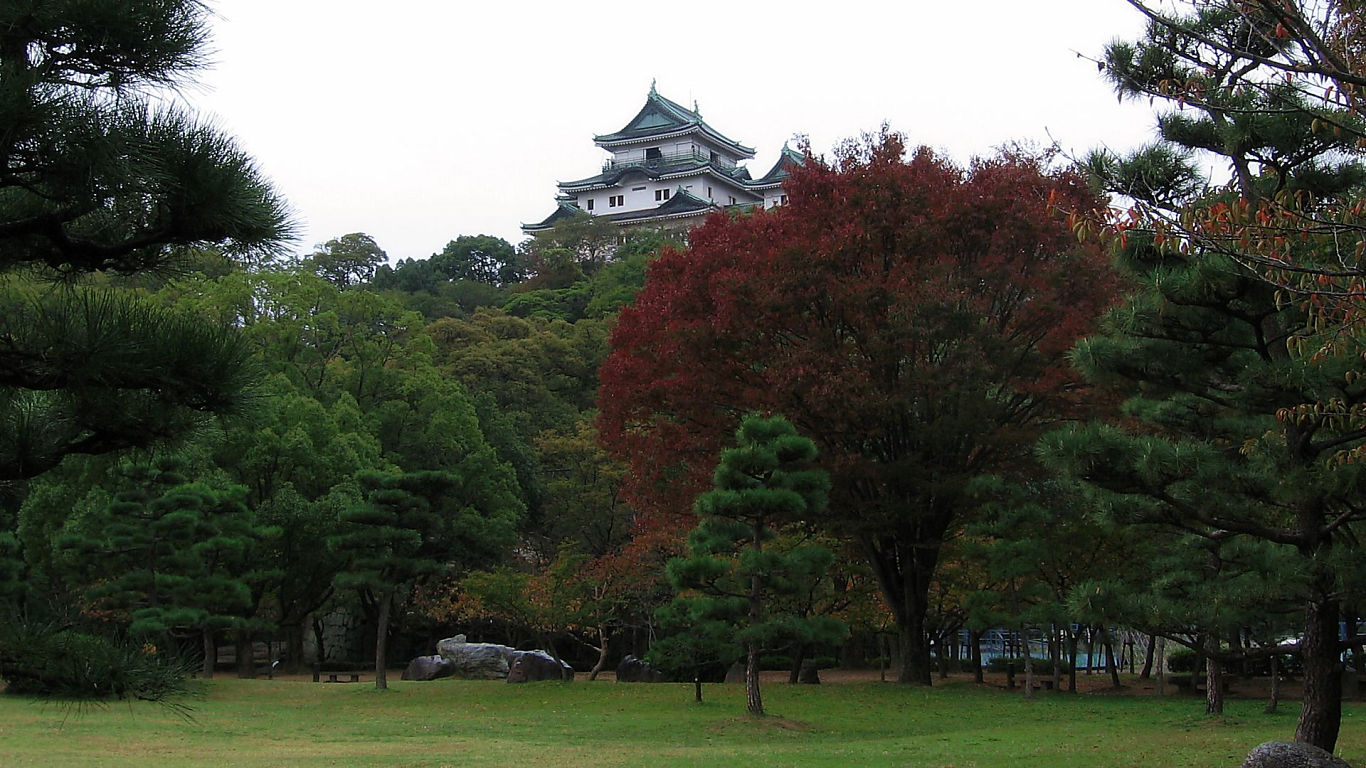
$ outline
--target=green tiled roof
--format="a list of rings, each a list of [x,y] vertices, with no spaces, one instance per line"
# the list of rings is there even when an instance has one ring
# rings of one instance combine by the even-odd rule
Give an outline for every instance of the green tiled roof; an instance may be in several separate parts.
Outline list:
[[[526,232],[543,231],[552,228],[554,224],[563,219],[571,217],[585,212],[575,205],[565,202],[560,202],[555,211],[538,223],[532,224],[522,224],[521,229]]]
[[[746,186],[755,187],[771,187],[780,186],[790,173],[789,169],[795,165],[805,165],[806,157],[801,153],[791,149],[785,144],[777,161],[770,171],[760,178],[751,182]]]
[[[703,215],[714,210],[722,210],[723,206],[703,199],[680,187],[667,200],[654,208],[602,215],[601,217],[622,225],[658,219],[687,217],[697,215]],[[536,224],[523,224],[521,228],[524,232],[533,233],[549,230],[562,219],[584,213],[579,207],[562,202],[555,212]]]
[[[567,182],[558,182],[558,186],[561,190],[580,189],[597,186],[613,186],[621,183],[627,175],[634,173],[651,180],[656,180],[666,176],[711,174],[721,178],[728,179],[733,183],[748,184],[750,179],[747,169],[741,167],[731,168],[723,168],[706,161],[696,160],[687,162],[657,165],[628,165],[611,169],[595,176]]]
[[[648,140],[653,137],[694,130],[703,133],[716,142],[742,157],[752,157],[755,151],[725,136],[707,124],[696,110],[690,110],[658,94],[652,87],[644,105],[634,118],[621,129],[613,133],[595,136],[595,142],[602,146]]]
[[[670,217],[705,213],[714,210],[720,210],[721,206],[701,198],[680,187],[674,191],[669,200],[654,208],[611,215],[611,220],[621,223],[665,217]]]

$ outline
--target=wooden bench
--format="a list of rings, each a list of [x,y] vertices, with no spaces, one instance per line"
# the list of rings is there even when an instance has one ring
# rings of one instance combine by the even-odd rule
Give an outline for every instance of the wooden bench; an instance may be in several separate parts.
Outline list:
[[[324,682],[331,683],[350,682],[354,683],[360,681],[361,674],[357,672],[326,672],[327,680]],[[348,678],[343,681],[343,677]]]

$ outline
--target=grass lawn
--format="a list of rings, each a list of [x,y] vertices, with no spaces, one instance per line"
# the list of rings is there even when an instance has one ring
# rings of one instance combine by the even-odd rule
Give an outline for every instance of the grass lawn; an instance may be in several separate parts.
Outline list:
[[[189,721],[153,704],[119,704],[77,712],[19,697],[0,696],[0,761],[6,766],[408,766],[711,766],[897,766],[979,768],[1002,766],[1207,767],[1236,768],[1253,745],[1293,734],[1298,705],[1288,701],[1275,716],[1263,715],[1260,700],[1230,700],[1224,717],[1206,718],[1201,699],[1118,695],[1042,695],[1030,702],[1017,694],[952,680],[928,690],[875,682],[814,686],[764,685],[765,706],[773,715],[759,720],[744,715],[743,686],[707,685],[704,704],[693,703],[691,685],[628,685],[604,681],[513,685],[473,681],[392,682],[389,692],[376,692],[371,684],[317,684],[293,681],[217,679],[207,683]],[[1346,704],[1338,754],[1354,764],[1366,766],[1366,704]]]

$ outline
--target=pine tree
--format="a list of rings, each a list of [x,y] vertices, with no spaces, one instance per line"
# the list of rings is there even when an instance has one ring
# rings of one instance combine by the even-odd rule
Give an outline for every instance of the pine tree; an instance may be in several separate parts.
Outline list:
[[[1343,577],[1355,569],[1353,526],[1366,518],[1359,502],[1366,478],[1359,464],[1333,461],[1334,455],[1360,445],[1366,433],[1305,406],[1335,401],[1350,409],[1366,404],[1366,387],[1346,357],[1298,353],[1321,330],[1311,306],[1285,298],[1228,247],[1237,238],[1220,242],[1176,236],[1186,223],[1206,217],[1238,218],[1271,198],[1327,205],[1342,198],[1364,179],[1347,132],[1326,131],[1294,80],[1260,77],[1261,60],[1279,56],[1274,27],[1251,3],[1193,3],[1188,14],[1155,20],[1143,41],[1111,45],[1104,64],[1122,95],[1169,100],[1171,108],[1159,118],[1160,141],[1127,159],[1099,152],[1087,164],[1098,180],[1136,203],[1117,243],[1120,263],[1136,288],[1130,301],[1108,317],[1101,334],[1078,345],[1073,357],[1090,379],[1128,385],[1133,395],[1123,408],[1134,429],[1094,425],[1055,435],[1045,442],[1044,453],[1057,466],[1101,489],[1103,502],[1118,518],[1195,535],[1209,558],[1241,569],[1283,560],[1274,556],[1234,559],[1232,547],[1244,539],[1291,554],[1296,566],[1263,576],[1292,588],[1304,616],[1298,650],[1305,664],[1304,704],[1295,737],[1331,751],[1336,743],[1341,713],[1338,666]],[[1213,607],[1233,574],[1221,565],[1221,576],[1199,580],[1197,593],[1217,625],[1225,621]],[[1197,171],[1200,152],[1225,161],[1233,174],[1230,184],[1216,188]],[[1351,114],[1336,114],[1333,120],[1356,122]]]
[[[100,0],[80,3],[9,3],[0,8],[0,278],[0,481],[32,477],[54,466],[65,454],[106,452],[181,436],[203,416],[240,409],[249,375],[246,353],[230,332],[109,291],[82,286],[82,277],[96,273],[134,274],[171,268],[180,246],[220,245],[247,257],[273,252],[291,235],[287,210],[251,162],[231,141],[180,108],[156,106],[146,95],[153,88],[180,85],[202,62],[209,10],[198,0],[148,2]]]
[[[813,442],[799,434],[784,418],[751,416],[743,421],[737,433],[738,446],[724,450],[713,479],[713,490],[700,494],[695,505],[700,522],[688,538],[690,557],[669,562],[670,581],[680,590],[694,590],[699,596],[684,596],[673,612],[690,615],[694,628],[713,634],[708,621],[732,622],[736,627],[735,639],[745,648],[747,709],[753,715],[764,715],[758,674],[761,651],[794,637],[804,642],[833,642],[845,635],[843,624],[827,617],[810,618],[772,613],[768,604],[775,595],[795,593],[819,577],[834,559],[827,549],[811,545],[780,551],[770,546],[781,524],[797,522],[824,509],[830,483],[824,472],[808,466],[817,453]]]
[[[401,592],[424,578],[488,562],[510,546],[520,507],[512,498],[500,506],[491,506],[488,499],[473,498],[471,490],[478,494],[483,477],[466,478],[454,472],[429,470],[392,475],[368,470],[356,476],[366,495],[365,503],[347,509],[342,516],[342,532],[330,540],[331,547],[348,558],[348,566],[335,579],[338,588],[359,591],[373,603],[376,615],[375,674],[377,689],[387,689],[387,638],[394,605]]]
[[[254,605],[252,586],[268,576],[261,568],[261,546],[277,531],[257,524],[242,500],[246,489],[239,486],[217,488],[203,482],[185,483],[182,461],[165,457],[149,465],[132,465],[125,470],[122,489],[102,510],[80,522],[75,533],[63,541],[70,569],[82,574],[86,599],[98,612],[123,616],[130,636],[157,643],[197,634],[203,644],[203,672],[211,676],[216,655],[215,633],[225,629],[245,629],[253,626],[248,617]]]

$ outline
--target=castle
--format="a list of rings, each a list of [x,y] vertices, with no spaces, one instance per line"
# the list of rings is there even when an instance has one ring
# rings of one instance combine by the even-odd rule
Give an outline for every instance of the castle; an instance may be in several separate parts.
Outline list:
[[[612,154],[598,175],[558,184],[557,209],[538,223],[521,225],[528,236],[547,231],[562,219],[582,213],[608,218],[622,227],[646,225],[685,230],[699,223],[709,212],[727,208],[773,207],[787,202],[782,183],[793,163],[803,163],[803,155],[785,146],[771,171],[757,179],[752,178],[742,161],[753,158],[755,151],[721,134],[703,120],[695,104],[691,110],[658,94],[653,82],[644,106],[620,131],[595,137],[595,143]]]

